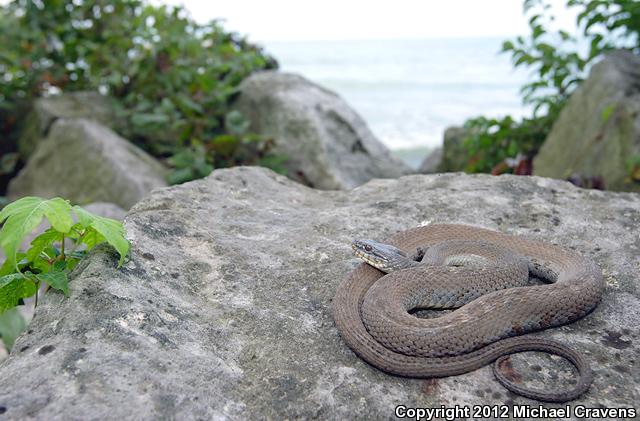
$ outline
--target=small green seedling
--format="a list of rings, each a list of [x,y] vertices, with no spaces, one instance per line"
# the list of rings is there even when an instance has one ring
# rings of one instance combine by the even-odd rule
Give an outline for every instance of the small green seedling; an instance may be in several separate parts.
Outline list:
[[[120,256],[118,267],[122,265],[129,251],[130,246],[124,235],[124,228],[120,221],[91,214],[79,206],[73,206],[66,200],[60,198],[46,199],[35,197],[24,197],[4,207],[0,212],[0,223],[4,223],[0,231],[0,245],[7,258],[0,267],[0,334],[6,347],[10,349],[15,339],[26,326],[17,307],[27,298],[34,297],[34,307],[37,306],[37,291],[43,286],[61,291],[65,296],[69,296],[68,277],[69,273],[89,250],[99,243],[106,242],[115,248]],[[24,251],[20,250],[21,244],[26,236],[39,226],[45,217],[51,226],[31,241],[30,248]]]

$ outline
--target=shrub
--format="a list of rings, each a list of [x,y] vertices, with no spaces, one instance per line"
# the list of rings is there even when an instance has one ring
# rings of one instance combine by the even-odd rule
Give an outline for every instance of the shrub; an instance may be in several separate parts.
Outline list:
[[[590,66],[608,51],[615,49],[627,49],[640,53],[640,2],[632,0],[567,0],[565,5],[579,9],[577,20],[581,36],[575,37],[564,31],[551,32],[547,29],[554,18],[549,12],[550,7],[545,0],[524,0],[524,12],[529,15],[530,36],[503,42],[502,51],[510,53],[515,67],[524,66],[533,69],[532,81],[522,87],[523,102],[533,106],[533,115],[518,122],[509,116],[501,119],[488,119],[483,117],[468,120],[465,124],[470,134],[464,142],[473,155],[467,167],[469,172],[487,172],[502,164],[506,167],[515,168],[504,164],[507,160],[515,162],[518,156],[531,158],[536,154],[570,95],[583,80]]]
[[[3,153],[15,151],[16,129],[25,108],[34,98],[54,93],[82,90],[95,90],[116,98],[120,105],[119,115],[125,123],[122,134],[154,155],[166,159],[176,170],[170,177],[174,183],[206,175],[212,168],[245,163],[258,164],[279,162],[270,154],[270,141],[247,133],[248,124],[242,116],[229,110],[229,105],[237,91],[238,84],[253,71],[277,67],[276,61],[238,34],[226,32],[218,21],[198,25],[181,7],[153,6],[141,0],[100,0],[64,1],[14,0],[2,8],[0,15],[0,74],[5,75],[0,90],[0,130],[7,140],[0,148]],[[196,155],[201,162],[197,164],[183,158],[187,155]]]

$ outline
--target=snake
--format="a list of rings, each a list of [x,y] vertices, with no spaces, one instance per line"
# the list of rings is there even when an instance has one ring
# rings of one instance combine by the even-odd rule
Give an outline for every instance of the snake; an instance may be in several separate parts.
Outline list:
[[[395,234],[381,243],[370,240],[355,240],[352,244],[355,254],[365,260],[347,275],[337,288],[333,301],[332,310],[335,324],[344,342],[361,358],[374,367],[394,375],[417,378],[434,378],[458,375],[472,371],[492,363],[495,377],[507,389],[521,396],[547,402],[566,402],[577,398],[588,390],[593,380],[591,368],[583,356],[560,342],[527,333],[571,323],[590,313],[600,302],[604,288],[602,272],[594,261],[570,249],[538,240],[469,225],[437,223],[413,228]],[[579,373],[577,383],[568,390],[548,390],[528,389],[500,371],[509,355],[526,351],[536,351],[554,354],[567,359]],[[446,314],[433,318],[418,318],[411,311],[421,308],[450,309]],[[544,280],[540,285],[528,282],[529,276]]]

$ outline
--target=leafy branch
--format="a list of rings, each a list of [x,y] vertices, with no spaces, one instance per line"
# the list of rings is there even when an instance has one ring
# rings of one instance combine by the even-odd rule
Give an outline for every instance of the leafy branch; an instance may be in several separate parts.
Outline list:
[[[92,214],[78,206],[73,206],[62,198],[46,199],[35,197],[25,197],[7,205],[0,212],[0,223],[4,223],[0,231],[0,245],[7,258],[0,267],[0,334],[7,348],[11,347],[16,336],[27,323],[19,322],[21,317],[16,307],[27,299],[34,296],[34,307],[37,306],[38,291],[50,288],[61,291],[65,296],[69,295],[69,273],[86,253],[99,243],[106,242],[115,248],[120,256],[118,266],[122,265],[129,250],[129,243],[124,236],[125,232],[121,222]],[[21,252],[20,247],[26,236],[39,226],[45,217],[51,227],[32,240],[29,249]]]
[[[563,30],[550,31],[554,19],[548,0],[524,0],[524,12],[529,18],[530,35],[526,37],[521,36],[503,43],[501,52],[510,53],[514,67],[525,67],[532,70],[531,81],[521,88],[522,102],[533,106],[533,116],[517,121],[509,116],[499,119],[492,119],[481,117],[469,120],[465,123],[468,133],[465,143],[471,155],[466,170],[472,172],[488,172],[503,168],[517,168],[513,163],[520,157],[530,160],[538,151],[569,97],[584,79],[590,66],[605,53],[614,49],[626,49],[640,53],[640,2],[631,0],[566,0],[566,6],[577,9],[578,34],[573,35]]]
[[[0,161],[0,173],[13,174],[17,168],[17,137],[25,109],[36,98],[53,92],[98,91],[114,98],[116,107],[113,129],[171,167],[170,183],[178,183],[205,176],[213,169],[241,164],[248,165],[260,164],[278,169],[278,161],[269,138],[250,134],[248,120],[231,108],[241,81],[255,71],[277,68],[276,60],[238,33],[225,31],[220,21],[196,22],[183,7],[157,5],[147,0],[105,0],[63,1],[13,0],[0,7],[0,63],[0,135],[7,137],[6,142],[0,142],[0,155],[8,157]]]

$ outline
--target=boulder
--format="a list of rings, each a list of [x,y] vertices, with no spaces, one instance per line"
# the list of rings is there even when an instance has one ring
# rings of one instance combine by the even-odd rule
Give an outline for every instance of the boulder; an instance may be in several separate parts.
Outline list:
[[[82,206],[85,210],[94,214],[105,217],[122,221],[126,215],[126,211],[117,205],[113,203],[101,202],[95,202]]]
[[[640,180],[635,180],[630,176],[634,165],[640,166],[640,57],[625,51],[616,51],[592,67],[589,76],[573,94],[563,109],[533,163],[533,171],[535,175],[565,179],[569,178],[602,179],[605,187],[611,190],[640,191]]]
[[[81,91],[35,99],[31,111],[27,116],[22,128],[22,132],[18,141],[18,147],[21,157],[25,160],[33,153],[41,140],[45,138],[54,121],[60,118],[70,119],[75,118],[85,118],[94,120],[112,128],[119,122],[115,112],[116,106],[114,101],[108,97],[92,91]]]
[[[395,178],[413,171],[400,160],[392,156],[389,150],[375,137],[361,117],[336,94],[298,75],[269,71],[255,73],[240,84],[240,94],[233,106],[251,121],[250,131],[273,138],[275,143],[274,152],[285,156],[287,160],[284,165],[290,177],[313,187],[324,189],[346,189],[355,187],[373,178]]]
[[[470,157],[468,151],[464,145],[464,141],[468,134],[468,130],[462,127],[456,126],[452,126],[445,129],[443,144],[442,157],[439,165],[436,170],[439,172],[451,172],[464,171],[465,168]]]
[[[438,172],[441,166],[443,155],[443,147],[437,147],[428,153],[420,165],[418,172],[422,174],[433,174]]]
[[[348,192],[313,190],[263,168],[240,167],[218,170],[205,179],[155,191],[129,211],[124,223],[132,245],[131,259],[118,271],[116,253],[100,247],[79,265],[72,280],[70,298],[52,292],[43,299],[28,332],[19,337],[9,358],[0,367],[0,405],[5,419],[317,419],[393,419],[395,406],[428,407],[479,405],[545,405],[507,392],[494,380],[490,366],[460,376],[430,380],[393,377],[365,363],[346,346],[334,325],[330,304],[339,283],[359,262],[349,246],[354,237],[382,239],[397,231],[432,222],[453,222],[473,224],[565,245],[596,261],[604,271],[606,286],[602,302],[590,315],[572,324],[535,334],[565,342],[585,354],[595,372],[591,389],[571,405],[614,408],[636,406],[640,375],[640,291],[637,226],[640,222],[640,195],[579,189],[566,182],[535,177],[448,174],[407,176],[396,180],[375,180]],[[536,353],[512,356],[513,375],[527,379],[528,387],[554,387],[573,374],[567,363]]]
[[[148,194],[153,188],[166,186],[163,166],[152,157],[108,128],[95,121],[83,119],[57,119],[53,124],[46,139],[41,142],[24,167],[9,185],[7,195],[11,200],[30,195],[45,197],[60,196],[80,204],[98,201],[110,202],[127,209]]]

